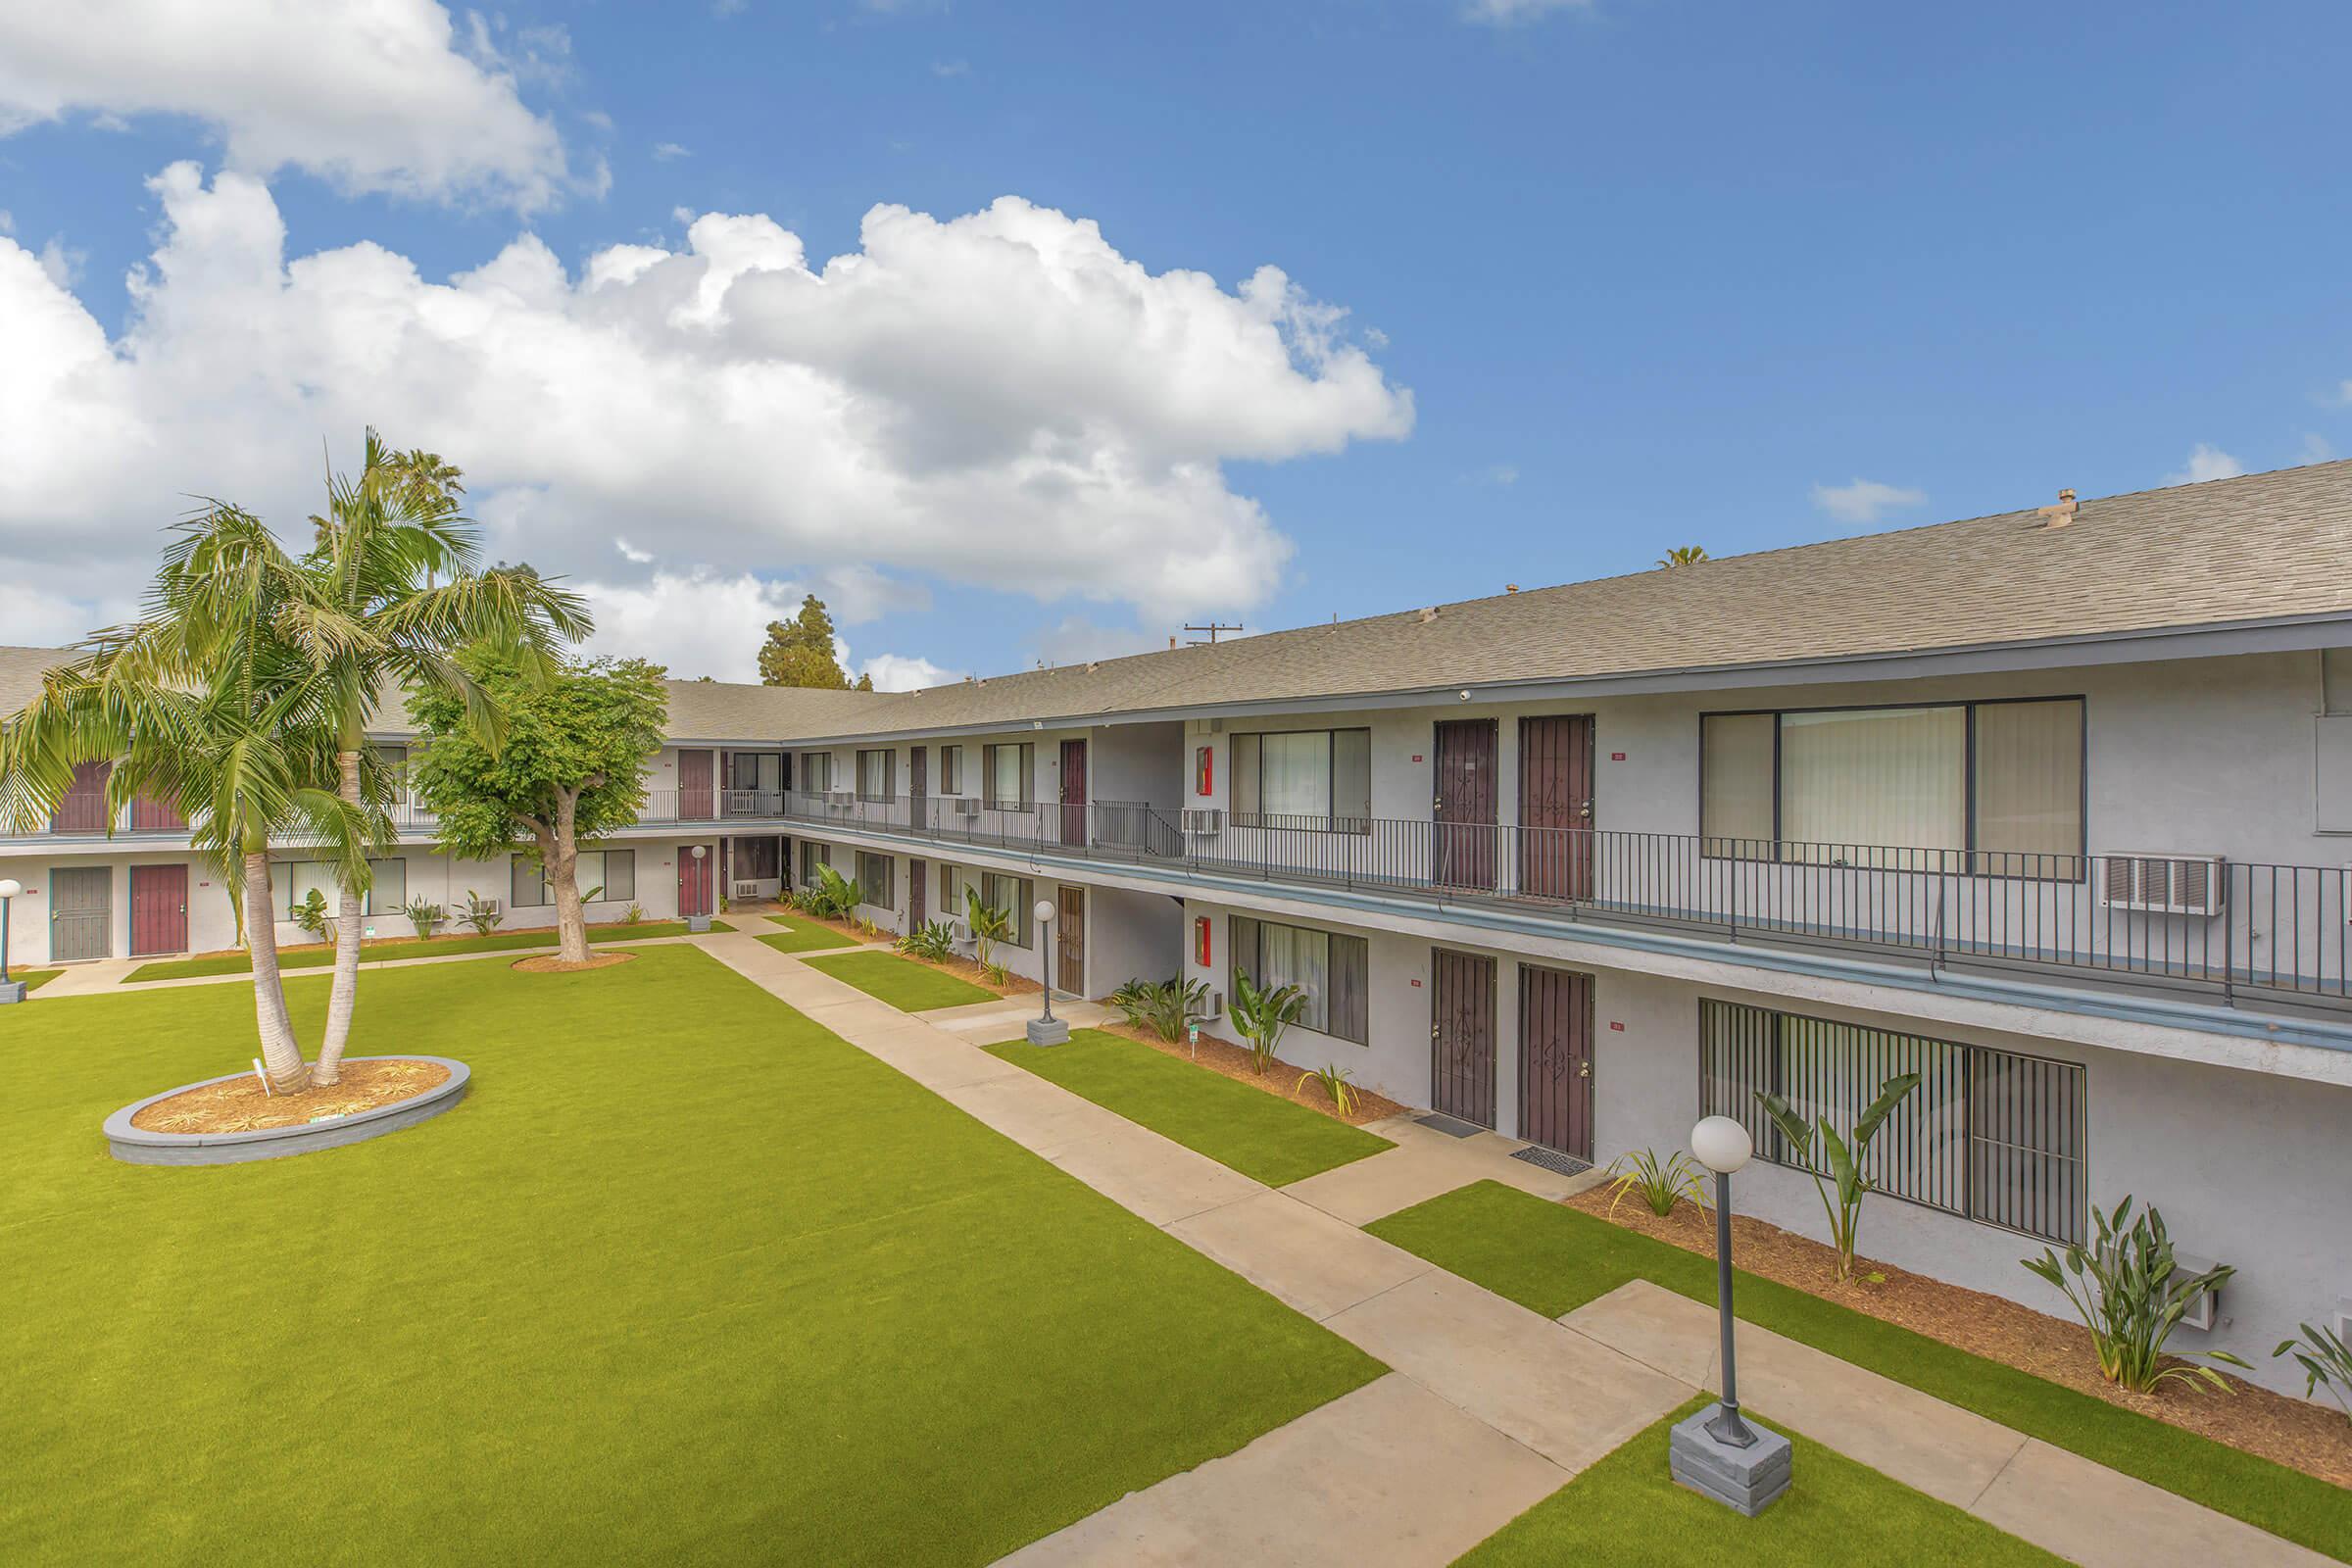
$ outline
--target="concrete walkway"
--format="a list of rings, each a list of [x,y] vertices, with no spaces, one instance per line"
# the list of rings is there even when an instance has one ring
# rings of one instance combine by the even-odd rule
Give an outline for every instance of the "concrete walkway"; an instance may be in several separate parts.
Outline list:
[[[1081,1564],[1446,1564],[1715,1379],[1715,1317],[1710,1307],[1639,1280],[1553,1322],[1365,1233],[1360,1225],[1483,1177],[1556,1199],[1598,1179],[1562,1177],[1506,1156],[1518,1145],[1490,1133],[1459,1141],[1403,1117],[1375,1125],[1399,1147],[1275,1191],[978,1049],[1016,1034],[1030,1007],[988,1003],[912,1017],[744,935],[695,938],[705,951],[841,1036],[1386,1363],[1391,1373],[1219,1458],[1132,1494],[1004,1559],[1027,1568]],[[1758,1411],[2017,1536],[2093,1568],[2209,1568],[2210,1563],[2321,1565],[2326,1559],[2203,1507],[1749,1324],[1741,1327],[1743,1396]]]

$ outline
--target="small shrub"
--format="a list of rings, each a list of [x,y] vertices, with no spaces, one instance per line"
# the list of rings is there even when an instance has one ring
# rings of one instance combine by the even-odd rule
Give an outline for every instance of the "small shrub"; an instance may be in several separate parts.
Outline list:
[[[479,935],[489,936],[503,923],[504,911],[496,900],[483,900],[476,892],[468,890],[466,908],[460,916],[461,921]]]
[[[642,923],[645,918],[645,913],[640,905],[632,903],[624,910],[619,918],[619,923],[632,926]]]
[[[864,901],[859,885],[829,865],[818,864],[815,879],[802,894],[803,906],[809,913],[825,918],[840,920],[856,925],[852,912]]]
[[[1808,1123],[1782,1096],[1759,1091],[1756,1098],[1788,1143],[1789,1153],[1812,1175],[1828,1215],[1837,1260],[1837,1277],[1841,1283],[1852,1279],[1861,1199],[1875,1186],[1860,1169],[1870,1145],[1897,1104],[1920,1085],[1921,1074],[1909,1073],[1889,1078],[1881,1087],[1880,1094],[1853,1124],[1849,1135],[1842,1138],[1826,1114]],[[1825,1185],[1822,1176],[1825,1164],[1835,1186]],[[1823,1157],[1815,1158],[1814,1143],[1821,1145]]]
[[[894,945],[897,951],[907,956],[932,961],[943,961],[952,956],[954,935],[952,926],[942,921],[931,921],[915,931],[900,937]]]
[[[418,938],[430,939],[447,920],[443,906],[420,896],[410,901],[403,908],[403,912],[410,920]]]
[[[1707,1203],[1706,1170],[1686,1152],[1679,1151],[1663,1159],[1647,1149],[1623,1153],[1608,1167],[1613,1195],[1609,1210],[1611,1215],[1628,1195],[1637,1196],[1652,1213],[1662,1218],[1671,1214],[1678,1200],[1686,1199],[1702,1207]]]
[[[967,886],[965,890],[966,922],[974,938],[976,959],[984,970],[991,968],[994,944],[1010,939],[1012,929],[1011,917],[1008,911],[987,905],[976,886]]]
[[[1255,1072],[1267,1073],[1276,1059],[1281,1036],[1304,1011],[1310,998],[1299,986],[1288,984],[1262,992],[1246,973],[1237,969],[1235,976],[1236,992],[1231,1011],[1235,1026],[1248,1044]]]
[[[1009,988],[1011,978],[1008,970],[1003,963],[985,962],[981,964],[982,975],[990,985],[1000,989]]]
[[[324,941],[326,933],[326,927],[331,917],[323,893],[315,887],[304,900],[295,902],[288,910],[288,918],[315,941]]]
[[[2229,1264],[2176,1280],[2176,1254],[2160,1214],[2152,1205],[2133,1219],[2133,1199],[2127,1196],[2110,1214],[2092,1207],[2096,1234],[2089,1249],[2071,1243],[2063,1257],[2047,1248],[2041,1257],[2021,1260],[2027,1269],[2064,1293],[2092,1334],[2102,1376],[2131,1393],[2154,1394],[2171,1380],[2231,1392],[2216,1370],[2165,1353],[2165,1342],[2199,1297],[2217,1289],[2235,1272]],[[2225,1350],[2196,1353],[2241,1367],[2247,1364]]]
[[[2290,1338],[2281,1342],[2273,1352],[2275,1358],[2291,1352],[2307,1374],[2306,1397],[2312,1396],[2324,1386],[2352,1418],[2352,1350],[2333,1330],[2299,1324],[2301,1340]]]
[[[1309,1082],[1320,1083],[1338,1114],[1345,1116],[1353,1108],[1357,1096],[1348,1083],[1352,1073],[1330,1062],[1320,1069],[1301,1074],[1295,1087],[1302,1089]]]
[[[1188,980],[1180,975],[1158,983],[1131,979],[1112,993],[1109,1002],[1131,1026],[1149,1031],[1170,1044],[1184,1039],[1191,1024],[1202,1016],[1207,994],[1206,982]]]

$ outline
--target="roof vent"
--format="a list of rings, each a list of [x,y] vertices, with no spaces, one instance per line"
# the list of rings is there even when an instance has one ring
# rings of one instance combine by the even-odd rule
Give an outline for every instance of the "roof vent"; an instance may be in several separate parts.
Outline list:
[[[1432,621],[1438,616],[1439,611],[1436,607],[1425,607],[1417,612],[1417,620],[1424,624]]]
[[[2066,527],[2074,516],[2078,509],[2075,489],[2066,488],[2059,491],[2057,504],[2038,509],[2037,514],[2043,519],[2041,526],[2046,529],[2057,529]]]
[[[1086,666],[1087,671],[1091,673],[1099,670],[1100,666],[1099,662],[1089,662]]]
[[[1506,583],[1505,588],[1506,594],[1517,594],[1520,590],[1520,585],[1513,583]]]

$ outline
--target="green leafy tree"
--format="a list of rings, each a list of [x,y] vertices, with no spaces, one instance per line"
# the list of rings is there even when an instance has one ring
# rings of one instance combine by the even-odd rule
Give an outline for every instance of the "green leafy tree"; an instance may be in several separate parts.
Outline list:
[[[83,761],[112,761],[107,788],[110,824],[134,797],[173,804],[189,820],[192,845],[224,881],[241,887],[240,917],[250,943],[258,1039],[266,1074],[278,1094],[300,1093],[312,1080],[287,1008],[278,963],[270,851],[272,841],[299,836],[349,886],[366,887],[368,856],[385,826],[333,788],[341,725],[337,684],[286,636],[285,627],[300,620],[299,570],[265,525],[243,510],[216,502],[177,529],[139,620],[93,635],[74,659],[47,672],[34,699],[0,727],[0,818],[30,832],[51,813]]]
[[[1659,559],[1656,564],[1661,567],[1677,567],[1700,563],[1710,559],[1704,547],[1692,545],[1670,548],[1665,556]]]
[[[455,657],[459,649],[493,642],[514,647],[539,678],[552,668],[560,639],[584,636],[591,622],[578,597],[549,584],[528,566],[478,568],[478,531],[460,510],[459,470],[429,452],[399,453],[368,429],[359,476],[330,475],[326,513],[313,518],[315,543],[287,585],[278,628],[313,663],[335,694],[338,792],[352,806],[383,815],[397,789],[366,734],[382,692],[441,690],[461,695],[469,723],[493,740],[501,717]],[[317,1082],[334,1084],[356,1011],[365,884],[344,882],[334,919],[335,960],[326,1020],[315,1072]]]
[[[772,686],[872,691],[871,676],[859,676],[854,686],[835,655],[835,627],[824,603],[813,595],[808,595],[794,620],[769,622],[766,641],[757,656],[761,683]]]
[[[443,688],[413,694],[410,703],[421,756],[411,771],[418,798],[438,815],[444,852],[475,860],[516,852],[538,857],[554,896],[563,959],[585,962],[589,950],[577,867],[580,843],[635,822],[645,803],[644,765],[660,750],[666,720],[666,694],[658,667],[640,661],[601,661],[563,668],[544,680],[531,662],[513,648],[485,647],[461,656],[469,681],[466,693]],[[486,740],[467,709],[472,692],[486,698],[499,716],[497,741]]]

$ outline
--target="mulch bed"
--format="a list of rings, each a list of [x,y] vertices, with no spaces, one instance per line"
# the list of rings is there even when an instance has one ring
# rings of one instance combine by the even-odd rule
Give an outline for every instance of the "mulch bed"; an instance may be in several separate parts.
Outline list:
[[[2338,1408],[2278,1394],[2232,1377],[2233,1395],[2173,1387],[2153,1396],[2129,1394],[2106,1382],[2099,1372],[2091,1338],[2085,1328],[1996,1296],[1971,1290],[1858,1256],[1854,1281],[1837,1282],[1835,1250],[1760,1220],[1734,1214],[1735,1253],[1742,1269],[1959,1348],[2342,1486],[2352,1487],[2352,1425]],[[1564,1200],[1571,1206],[1709,1258],[1715,1254],[1713,1213],[1686,1200],[1661,1219],[1631,1195],[1610,1213],[1611,1194],[1604,1185]]]
[[[1320,1084],[1312,1079],[1300,1085],[1300,1075],[1309,1070],[1279,1059],[1265,1075],[1255,1071],[1250,1052],[1240,1044],[1202,1033],[1197,1056],[1185,1042],[1166,1042],[1151,1031],[1114,1019],[1098,1026],[1106,1032],[1129,1039],[1349,1124],[1357,1126],[1405,1113],[1406,1107],[1376,1094],[1350,1085],[1355,1102],[1344,1116],[1334,1110]]]
[[[268,1095],[257,1078],[248,1075],[193,1089],[142,1108],[131,1120],[139,1130],[192,1135],[249,1131],[307,1124],[325,1117],[350,1114],[404,1101],[432,1090],[449,1078],[449,1068],[435,1062],[388,1058],[346,1062],[341,1066],[337,1085],[312,1088],[298,1094]]]
[[[519,972],[534,974],[566,973],[605,968],[635,960],[637,954],[620,952],[592,955],[587,960],[568,960],[553,956],[542,956],[521,959],[509,966]]]

